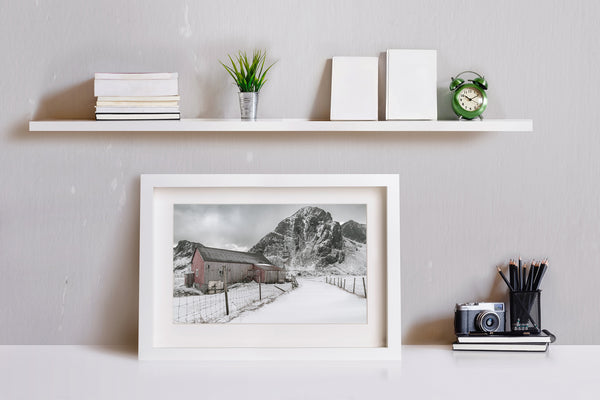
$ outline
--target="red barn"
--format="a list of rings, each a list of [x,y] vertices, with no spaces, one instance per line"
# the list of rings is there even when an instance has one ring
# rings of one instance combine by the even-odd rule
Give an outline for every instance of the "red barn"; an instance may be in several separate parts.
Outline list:
[[[224,280],[224,268],[227,268],[227,282],[228,284],[253,280],[265,283],[282,283],[285,277],[285,274],[283,269],[273,265],[264,255],[257,253],[251,253],[206,247],[197,247],[192,258],[191,271],[194,275],[194,287],[206,293],[209,286],[218,288],[222,287]]]
[[[265,264],[259,263],[253,265],[252,269],[254,272],[254,280],[258,282],[267,283],[282,283],[284,278],[284,273],[282,269],[278,267],[271,264]]]

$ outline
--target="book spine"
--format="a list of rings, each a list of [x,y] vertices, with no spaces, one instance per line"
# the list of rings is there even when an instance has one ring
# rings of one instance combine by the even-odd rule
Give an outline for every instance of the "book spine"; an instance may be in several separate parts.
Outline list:
[[[94,78],[102,80],[111,80],[134,79],[154,80],[161,79],[178,79],[178,73],[173,73],[95,73]]]
[[[103,107],[107,106],[116,107],[178,107],[179,105],[178,101],[170,102],[145,102],[141,101],[131,102],[109,101],[97,101],[96,104],[97,107]]]
[[[94,80],[94,95],[98,97],[101,96],[161,96],[178,95],[178,79],[152,80],[138,79],[140,80]]]
[[[180,111],[178,107],[96,107],[96,113],[133,113],[179,113]]]
[[[148,101],[157,102],[175,102],[180,100],[180,95],[175,95],[173,96],[100,96],[96,99],[99,101],[104,101],[127,102],[134,102],[138,101],[143,102],[150,102]]]
[[[122,114],[106,114],[96,113],[96,120],[180,120],[180,113],[170,113],[148,114],[138,114],[134,113]]]

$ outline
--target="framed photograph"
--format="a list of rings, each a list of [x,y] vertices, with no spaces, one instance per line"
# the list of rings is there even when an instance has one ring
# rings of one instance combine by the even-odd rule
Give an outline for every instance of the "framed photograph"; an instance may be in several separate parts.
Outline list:
[[[139,359],[250,360],[357,360],[400,359],[400,286],[399,187],[397,175],[141,175],[140,239]]]

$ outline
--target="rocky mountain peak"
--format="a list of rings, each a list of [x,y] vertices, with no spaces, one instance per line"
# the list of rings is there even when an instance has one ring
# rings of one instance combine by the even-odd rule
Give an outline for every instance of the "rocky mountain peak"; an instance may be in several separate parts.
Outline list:
[[[366,224],[362,224],[352,220],[350,220],[341,225],[342,235],[347,238],[356,242],[362,243],[366,243]]]
[[[340,224],[333,219],[330,213],[318,207],[308,206],[300,209],[292,215],[281,221],[274,230],[263,237],[250,251],[263,254],[276,265],[291,271],[299,271],[313,274],[338,273],[349,268],[344,268],[350,251],[352,255],[352,266],[346,265],[354,271],[366,271],[366,266],[362,257],[357,258],[356,253],[364,253],[364,249],[354,245],[349,249],[346,243],[351,243],[344,238]],[[360,227],[357,227],[354,231],[360,232]],[[355,235],[360,238],[359,234]]]
[[[332,222],[331,214],[322,209],[317,207],[308,206],[300,209],[291,216],[286,218],[279,223],[275,229],[274,232],[282,234],[286,234],[289,230],[291,226],[298,227],[315,227],[321,224],[326,224]]]
[[[201,247],[205,247],[200,243],[193,242],[186,240],[180,240],[177,244],[173,249],[174,270],[182,270],[187,268],[191,263],[192,258],[196,248]]]

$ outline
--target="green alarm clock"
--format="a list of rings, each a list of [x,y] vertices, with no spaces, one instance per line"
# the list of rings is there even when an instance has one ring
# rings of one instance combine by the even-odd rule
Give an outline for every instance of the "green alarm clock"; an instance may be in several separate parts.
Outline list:
[[[486,92],[488,85],[484,77],[477,73],[472,71],[463,71],[455,77],[451,78],[450,90],[454,92],[452,99],[452,107],[455,114],[461,119],[471,120],[477,117],[483,119],[482,114],[485,110],[487,106],[487,97]],[[467,73],[477,75],[477,77],[465,83],[465,80],[460,78],[460,76]]]

